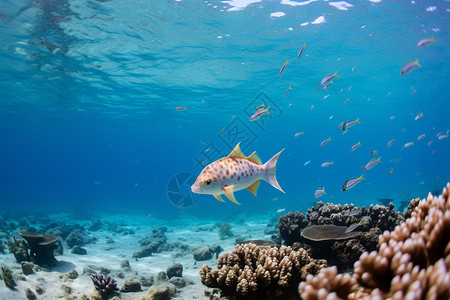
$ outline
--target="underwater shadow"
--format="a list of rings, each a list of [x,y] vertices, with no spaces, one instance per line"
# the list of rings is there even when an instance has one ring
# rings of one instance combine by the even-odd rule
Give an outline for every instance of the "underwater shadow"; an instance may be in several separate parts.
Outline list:
[[[66,273],[76,268],[76,265],[71,262],[63,261],[59,261],[57,265],[55,267],[51,268],[51,271],[54,271],[62,273]]]

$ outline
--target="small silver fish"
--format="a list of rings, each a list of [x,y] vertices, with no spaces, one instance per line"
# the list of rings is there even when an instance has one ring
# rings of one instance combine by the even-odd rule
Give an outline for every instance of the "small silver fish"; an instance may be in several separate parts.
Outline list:
[[[329,162],[331,161],[327,161],[323,163],[322,162],[321,167],[326,167],[332,165],[334,165],[333,161]]]
[[[410,73],[416,66],[421,67],[423,67],[419,64],[419,60],[417,58],[416,61],[409,62],[404,65],[401,71],[401,75],[405,75]]]
[[[334,74],[329,74],[324,77],[318,86],[318,87],[321,86],[325,85],[327,82],[336,77],[340,77],[341,76],[337,74],[337,70]]]
[[[372,169],[376,164],[381,163],[381,157],[380,157],[377,159],[374,158],[372,159],[365,165],[364,170],[364,171]]]
[[[283,72],[285,68],[288,64],[289,63],[287,59],[286,61],[281,68],[279,72],[279,77],[281,78]]]
[[[321,147],[325,145],[329,142],[332,141],[330,136],[329,138],[321,142],[320,147],[321,145]]]
[[[262,115],[266,114],[270,114],[269,110],[270,106],[269,106],[264,110],[262,109],[255,111],[255,113],[251,116],[249,120],[251,121],[255,121],[259,119]]]
[[[342,131],[344,131],[358,123],[360,123],[359,118],[356,120],[350,120],[345,122],[342,127]]]
[[[346,216],[351,216],[359,214],[361,211],[360,209],[353,211],[347,214],[349,215]]]
[[[422,39],[418,42],[417,47],[418,48],[422,48],[427,46],[433,43],[435,43],[437,42],[433,39],[435,38],[426,38]]]
[[[354,224],[353,224],[346,229],[345,233],[346,233],[350,232],[354,230],[362,224],[363,223],[359,222]]]
[[[357,143],[351,147],[350,151],[354,151],[355,150],[360,146],[361,146],[361,143],[359,142]]]
[[[315,191],[314,196],[316,198],[318,198],[324,195],[325,193],[326,195],[324,188],[323,186],[323,188],[319,188]]]
[[[305,42],[304,44],[300,51],[299,51],[297,60],[299,61],[300,58],[306,46]]]
[[[342,188],[342,191],[345,191],[352,188],[357,185],[360,181],[365,180],[365,177],[364,179],[362,174],[359,178],[353,177],[347,180],[344,184]]]

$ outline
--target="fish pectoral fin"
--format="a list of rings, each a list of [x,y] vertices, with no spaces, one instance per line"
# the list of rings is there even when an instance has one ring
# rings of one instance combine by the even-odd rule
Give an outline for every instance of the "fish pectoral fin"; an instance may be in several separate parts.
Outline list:
[[[246,188],[251,192],[256,196],[257,196],[257,189],[258,189],[260,184],[260,180],[257,180],[257,181],[253,183],[253,184]]]
[[[236,201],[233,191],[234,185],[230,185],[230,186],[223,187],[224,193],[225,191],[225,196],[231,201],[236,204],[241,205],[240,203]]]
[[[217,200],[221,202],[225,202],[226,201],[222,199],[220,195],[213,195]]]

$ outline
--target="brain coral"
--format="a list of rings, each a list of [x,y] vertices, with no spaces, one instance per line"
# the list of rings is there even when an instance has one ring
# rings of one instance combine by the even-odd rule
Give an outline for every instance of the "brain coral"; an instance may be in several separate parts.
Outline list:
[[[271,298],[284,297],[290,293],[295,292],[297,286],[300,281],[305,279],[308,274],[316,274],[321,268],[326,266],[325,260],[315,260],[310,258],[304,249],[295,251],[290,247],[283,246],[279,248],[273,247],[257,246],[254,244],[246,244],[244,245],[236,245],[235,249],[230,253],[225,253],[220,256],[217,262],[217,270],[212,270],[209,266],[205,265],[201,268],[200,273],[202,283],[209,287],[217,287],[221,289],[224,294],[245,297],[261,296],[267,299]]]
[[[304,300],[324,299],[450,299],[450,207],[449,192],[450,184],[448,184],[439,197],[434,197],[430,194],[418,204],[410,218],[390,232],[386,230],[379,238],[380,246],[378,252],[365,252],[355,264],[353,277],[346,275],[338,275],[335,268],[322,269],[317,276],[308,276],[305,282],[300,283],[299,292]]]

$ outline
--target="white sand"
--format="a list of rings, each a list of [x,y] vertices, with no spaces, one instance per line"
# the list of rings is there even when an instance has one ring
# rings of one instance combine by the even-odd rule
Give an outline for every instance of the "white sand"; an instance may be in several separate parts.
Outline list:
[[[25,291],[28,287],[35,293],[38,299],[79,299],[84,294],[89,296],[93,289],[93,284],[88,274],[82,275],[84,268],[90,266],[103,267],[111,269],[111,276],[117,280],[120,289],[128,277],[133,277],[136,272],[138,276],[153,276],[155,280],[153,286],[158,284],[156,280],[157,274],[175,263],[181,263],[183,267],[183,277],[190,279],[195,283],[178,290],[178,295],[184,299],[206,299],[204,292],[205,288],[200,281],[199,270],[204,263],[216,269],[216,262],[214,258],[210,260],[197,262],[193,258],[191,251],[187,251],[183,256],[173,258],[179,249],[154,254],[149,257],[138,259],[132,258],[133,253],[142,248],[137,242],[144,237],[156,226],[167,226],[166,238],[168,243],[181,242],[188,245],[192,248],[205,244],[209,245],[220,244],[223,249],[228,252],[234,249],[235,239],[240,235],[244,235],[246,239],[261,239],[270,240],[270,236],[264,234],[268,217],[260,220],[262,222],[248,220],[242,225],[230,223],[232,227],[233,237],[221,240],[218,235],[218,228],[211,231],[192,231],[199,225],[213,225],[200,220],[184,222],[180,219],[175,222],[168,223],[151,217],[139,217],[128,215],[100,216],[101,222],[114,222],[127,224],[126,228],[133,229],[136,233],[132,235],[115,234],[104,229],[97,231],[87,232],[89,236],[98,238],[97,242],[88,244],[82,247],[87,249],[87,255],[80,255],[72,254],[64,242],[64,255],[55,257],[60,261],[59,265],[50,271],[43,270],[26,276],[25,282],[16,278],[24,276],[20,265],[11,253],[0,254],[0,265],[10,268],[16,280],[17,286],[15,291],[8,289],[0,280],[0,299],[26,299]],[[142,287],[143,291],[134,293],[121,293],[120,299],[139,299],[148,292],[149,287]],[[75,280],[66,279],[64,274],[74,268],[79,275]],[[120,270],[120,263],[124,260],[129,260],[132,271]],[[70,217],[62,214],[55,218],[70,224]],[[46,292],[39,296],[35,291],[36,285],[42,287]],[[71,294],[65,294],[62,288],[63,284],[71,288]],[[125,278],[121,279],[114,275],[119,271],[124,272]],[[87,228],[93,221],[77,222]],[[107,237],[112,237],[115,242],[111,244],[106,243]],[[52,220],[56,217],[52,216]]]

